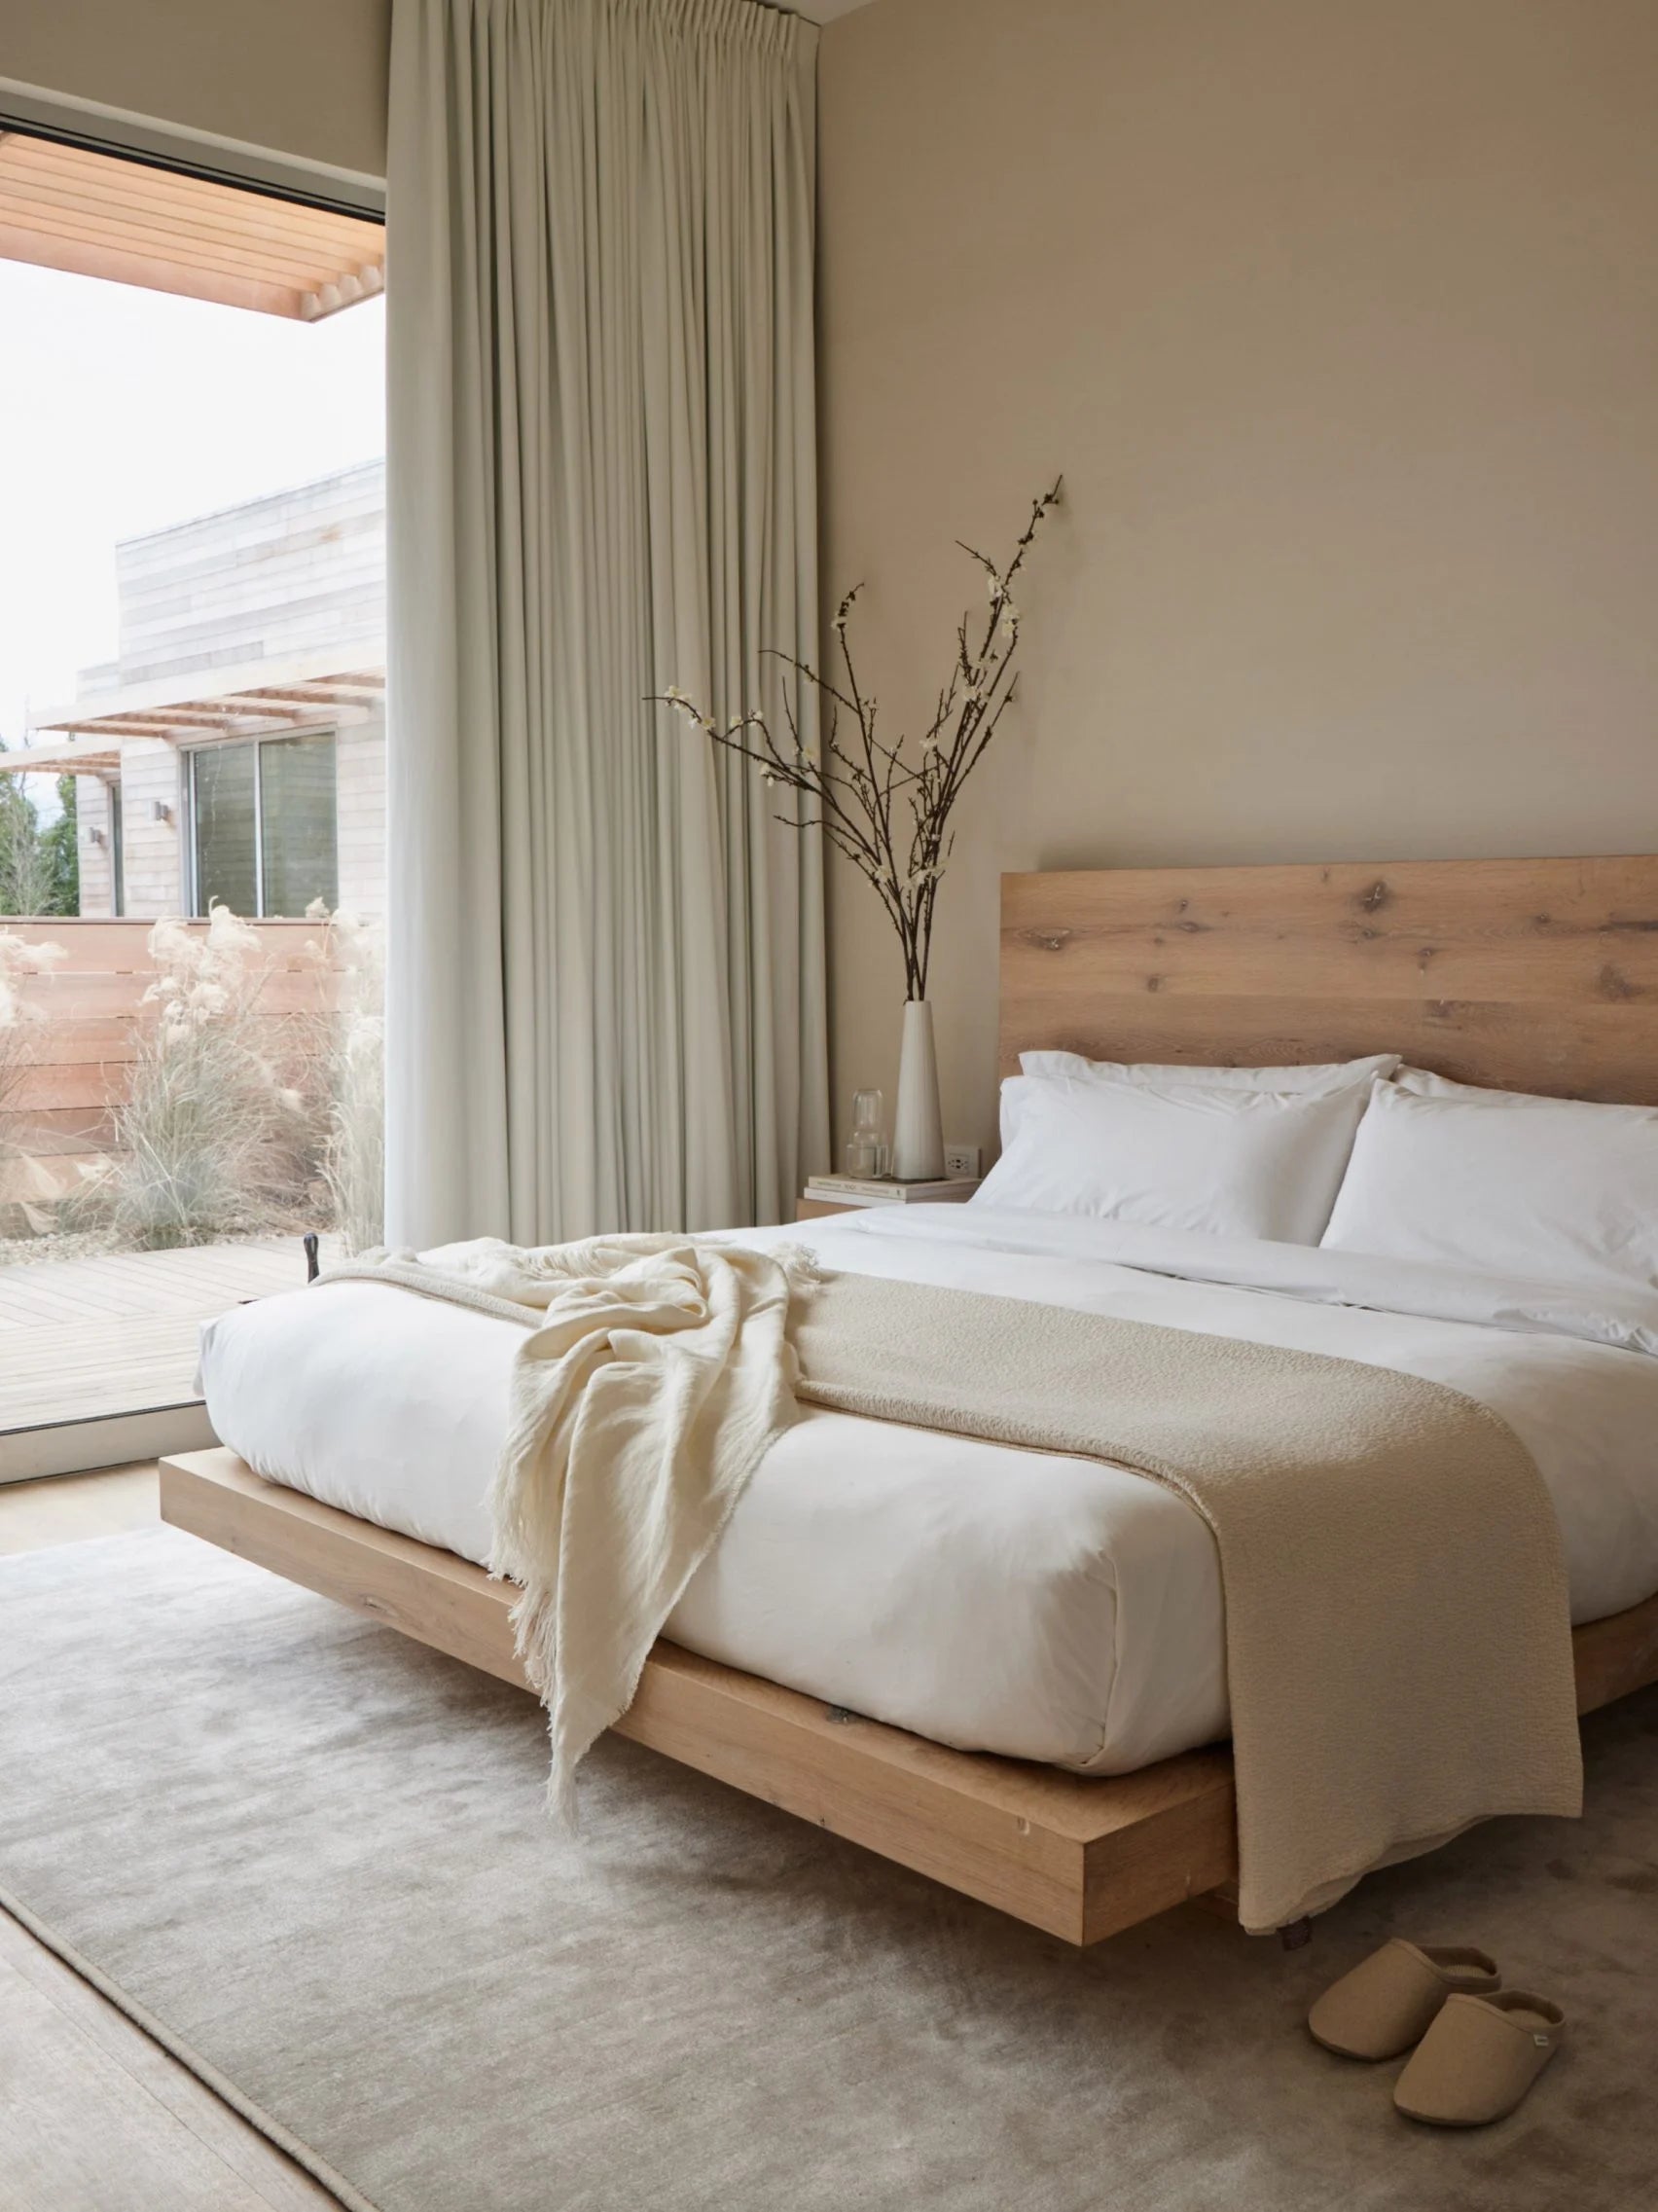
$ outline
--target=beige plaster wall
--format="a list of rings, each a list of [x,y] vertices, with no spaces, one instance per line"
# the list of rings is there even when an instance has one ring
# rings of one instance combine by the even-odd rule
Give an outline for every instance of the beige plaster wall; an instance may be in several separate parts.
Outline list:
[[[887,713],[918,710],[942,672],[954,613],[983,596],[951,540],[1007,541],[1030,492],[1063,468],[1070,496],[1029,581],[1026,700],[1019,727],[969,798],[935,961],[948,1134],[989,1142],[993,1126],[996,877],[1005,868],[1623,851],[1658,842],[1658,10],[1644,0],[881,0],[827,27],[821,46],[822,366],[826,589],[866,577],[869,671]],[[868,889],[839,873],[833,890],[835,1091],[892,1078],[902,972]]]
[[[390,0],[6,0],[0,43],[0,75],[48,91],[129,111],[150,119],[242,141],[270,151],[377,177],[383,176]]]

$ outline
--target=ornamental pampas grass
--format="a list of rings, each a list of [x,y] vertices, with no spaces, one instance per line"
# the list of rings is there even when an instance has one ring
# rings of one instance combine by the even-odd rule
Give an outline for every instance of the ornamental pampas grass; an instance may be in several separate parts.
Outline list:
[[[157,922],[148,939],[157,971],[140,1003],[143,1010],[127,1097],[113,1112],[115,1144],[107,1167],[65,1204],[64,1226],[104,1229],[139,1249],[166,1249],[259,1232],[292,1196],[284,1187],[292,1147],[293,1102],[269,1055],[271,1023],[260,1006],[270,965],[255,930],[221,904],[213,906],[204,931],[173,919]]]
[[[370,1250],[383,1242],[384,1109],[383,929],[341,909],[330,915],[319,902],[307,911],[307,918],[322,925],[320,937],[307,948],[334,979],[334,1006],[316,1055],[324,1097],[325,1129],[321,1150],[321,1175],[331,1205],[332,1224],[348,1255]]]
[[[0,1156],[12,1148],[9,1132],[13,1099],[34,1058],[32,1039],[46,1016],[23,994],[23,979],[26,975],[47,972],[66,956],[64,947],[54,943],[30,944],[16,931],[0,928]]]

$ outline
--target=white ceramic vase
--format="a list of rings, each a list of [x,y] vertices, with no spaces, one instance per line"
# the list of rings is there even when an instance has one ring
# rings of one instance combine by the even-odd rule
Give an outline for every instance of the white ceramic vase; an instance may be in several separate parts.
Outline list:
[[[900,1180],[924,1180],[942,1178],[946,1169],[932,1009],[929,1000],[907,1000],[904,1007],[900,1066],[892,1155],[892,1174]]]

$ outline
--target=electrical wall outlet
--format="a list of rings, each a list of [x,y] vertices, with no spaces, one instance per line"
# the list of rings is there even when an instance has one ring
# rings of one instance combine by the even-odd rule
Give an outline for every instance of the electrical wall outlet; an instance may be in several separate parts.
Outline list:
[[[957,1144],[947,1144],[945,1148],[945,1160],[946,1174],[951,1177],[976,1177],[980,1175],[981,1147]]]

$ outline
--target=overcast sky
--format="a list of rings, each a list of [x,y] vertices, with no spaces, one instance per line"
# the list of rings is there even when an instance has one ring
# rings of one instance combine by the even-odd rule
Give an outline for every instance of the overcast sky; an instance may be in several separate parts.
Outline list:
[[[78,669],[114,657],[118,645],[114,548],[119,541],[376,456],[383,452],[383,302],[377,298],[311,325],[0,260],[0,739],[20,743],[26,713],[72,698]]]

